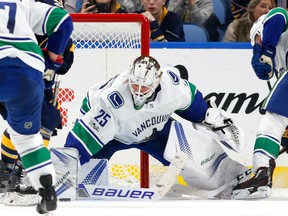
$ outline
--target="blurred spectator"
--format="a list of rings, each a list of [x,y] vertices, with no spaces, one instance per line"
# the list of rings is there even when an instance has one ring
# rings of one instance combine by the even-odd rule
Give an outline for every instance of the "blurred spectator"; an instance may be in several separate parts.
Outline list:
[[[219,20],[213,12],[213,4],[211,0],[167,0],[168,1],[166,4],[168,8],[169,11],[172,11],[176,13],[182,17],[183,22],[190,22],[195,23],[199,25],[202,25],[207,31],[209,35],[210,39],[210,41],[218,41],[219,35],[218,31],[216,30],[218,29],[220,25],[220,21]]]
[[[64,6],[65,10],[69,13],[77,13],[81,8],[81,2],[80,4],[79,0],[65,0],[64,2]]]
[[[211,1],[212,0],[169,0],[167,7],[169,11],[172,11],[176,13],[181,16],[183,21],[186,22],[192,22],[204,26],[206,22],[213,12],[213,5]]]
[[[175,41],[173,42],[185,41],[184,33],[183,28],[183,24],[181,18],[178,14],[175,13],[167,10],[167,8],[163,5],[165,4],[165,0],[142,0],[142,3],[144,10],[140,11],[137,12],[142,14],[147,17],[150,22],[150,26],[151,38],[152,41]]]
[[[248,5],[250,1],[251,0],[228,0],[231,1],[232,10],[234,19],[238,19],[244,15],[246,13]],[[286,6],[288,5],[287,3],[288,1],[283,0],[279,1],[275,0],[275,2],[276,6],[281,7]]]
[[[117,1],[118,0],[66,0],[65,3],[65,9],[70,13],[126,13],[126,12]]]
[[[286,11],[288,9],[287,5],[288,7],[288,0],[284,1],[286,0],[277,0],[279,1],[275,0],[276,6],[279,7],[286,8]]]
[[[268,13],[271,9],[275,7],[276,5],[274,0],[251,0],[248,5],[247,10],[247,12],[240,18],[236,20],[235,20],[228,26],[224,39],[225,42],[250,42],[250,30],[254,22],[262,15]]]
[[[135,11],[139,11],[144,10],[143,6],[141,2],[141,0],[118,0],[118,3],[129,13],[134,13]]]
[[[231,1],[232,11],[234,19],[235,20],[240,18],[246,13],[248,5],[250,1],[251,0],[229,0]]]
[[[232,5],[231,0],[223,0],[226,6],[226,15],[225,24],[224,24],[226,28],[227,28],[230,23],[234,20],[234,18],[232,10]]]

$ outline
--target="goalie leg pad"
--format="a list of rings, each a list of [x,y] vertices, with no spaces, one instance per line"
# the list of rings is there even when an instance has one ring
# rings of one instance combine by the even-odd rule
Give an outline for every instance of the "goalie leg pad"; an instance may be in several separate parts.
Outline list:
[[[63,200],[67,201],[68,200],[76,200],[77,181],[78,181],[79,168],[80,164],[79,159],[79,155],[78,151],[74,148],[68,148],[64,147],[62,148],[51,148],[51,159],[53,164],[55,168],[56,173],[55,190],[59,201]]]
[[[183,152],[189,157],[185,164],[184,168],[180,173],[189,186],[205,190],[212,190],[219,187],[228,181],[237,177],[237,176],[242,170],[246,169],[243,165],[231,159],[223,149],[223,144],[215,139],[215,132],[203,124],[192,124],[188,126],[174,121],[171,126],[168,141],[164,153],[164,158],[169,161],[171,161],[177,152]]]

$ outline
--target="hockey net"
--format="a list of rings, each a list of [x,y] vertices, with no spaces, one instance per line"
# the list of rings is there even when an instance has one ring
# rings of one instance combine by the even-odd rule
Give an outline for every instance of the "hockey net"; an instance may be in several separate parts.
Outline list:
[[[93,72],[85,69],[85,73],[96,73],[97,78],[94,83],[98,80],[107,80],[117,74],[127,70],[134,59],[141,55],[145,56],[149,55],[150,37],[149,22],[143,15],[137,14],[72,14],[74,25],[74,30],[72,36],[73,41],[76,46],[75,53],[78,55],[75,61],[81,59],[83,66],[83,62],[88,56],[96,60],[86,64],[95,64]],[[165,169],[162,165],[150,156],[145,153],[135,149],[117,151],[109,161],[110,171],[110,183],[118,185],[128,185],[134,187],[142,187],[146,188],[154,185]],[[64,88],[59,91],[58,98],[59,102],[72,100],[77,97],[77,93],[68,88]],[[63,107],[61,111],[63,119],[63,125],[67,124],[68,121],[66,111]],[[105,65],[105,68],[99,68],[101,65]],[[80,55],[78,53],[80,52],[85,54]]]

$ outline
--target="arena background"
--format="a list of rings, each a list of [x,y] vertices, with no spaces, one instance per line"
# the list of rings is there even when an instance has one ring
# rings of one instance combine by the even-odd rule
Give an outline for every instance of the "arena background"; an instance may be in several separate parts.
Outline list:
[[[267,83],[258,79],[254,73],[250,63],[252,52],[251,47],[249,43],[179,43],[168,42],[170,43],[151,43],[150,54],[160,61],[162,67],[180,64],[186,66],[189,72],[189,80],[196,85],[206,98],[215,97],[219,103],[219,107],[227,109],[231,114],[236,123],[241,126],[245,134],[245,147],[242,155],[235,154],[231,153],[230,156],[248,166],[251,166],[254,141],[259,120],[261,116],[260,106],[269,91]],[[88,88],[92,85],[100,81],[107,80],[112,76],[124,70],[128,69],[133,60],[133,56],[125,55],[125,61],[122,60],[121,64],[117,63],[117,58],[110,59],[106,59],[107,54],[103,52],[98,53],[97,55],[93,54],[93,50],[83,49],[75,49],[75,60],[71,69],[61,80],[59,96],[62,104],[61,112],[63,116],[63,129],[58,132],[58,136],[52,137],[50,147],[58,147],[64,145],[66,136],[74,121],[78,114],[79,108]],[[288,182],[285,181],[288,175],[287,160],[287,155],[283,154],[277,160],[277,166],[274,177],[274,187],[288,187]],[[117,69],[112,74],[106,70],[109,65],[117,65]],[[6,123],[0,120],[0,132],[5,129]],[[276,81],[272,78],[271,82],[272,84]]]

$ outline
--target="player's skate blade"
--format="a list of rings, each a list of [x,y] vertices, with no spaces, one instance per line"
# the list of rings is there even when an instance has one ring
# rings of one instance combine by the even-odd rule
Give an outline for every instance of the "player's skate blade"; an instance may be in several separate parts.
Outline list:
[[[38,202],[38,194],[23,194],[16,192],[7,192],[3,200],[3,204],[7,205],[16,206],[32,206],[37,204]]]
[[[240,200],[253,199],[257,199],[266,198],[270,196],[270,187],[268,186],[260,186],[262,187],[258,187],[256,191],[251,193],[251,189],[253,189],[254,188],[249,188],[237,190],[235,190],[232,192],[231,199]]]
[[[44,175],[40,177],[40,182],[43,187],[44,188],[39,188],[39,197],[40,199],[37,205],[36,209],[39,214],[43,214],[48,213],[51,211],[52,211],[56,210],[57,206],[57,200],[56,193],[54,187],[53,185],[52,187],[52,177],[49,173],[49,175]]]

